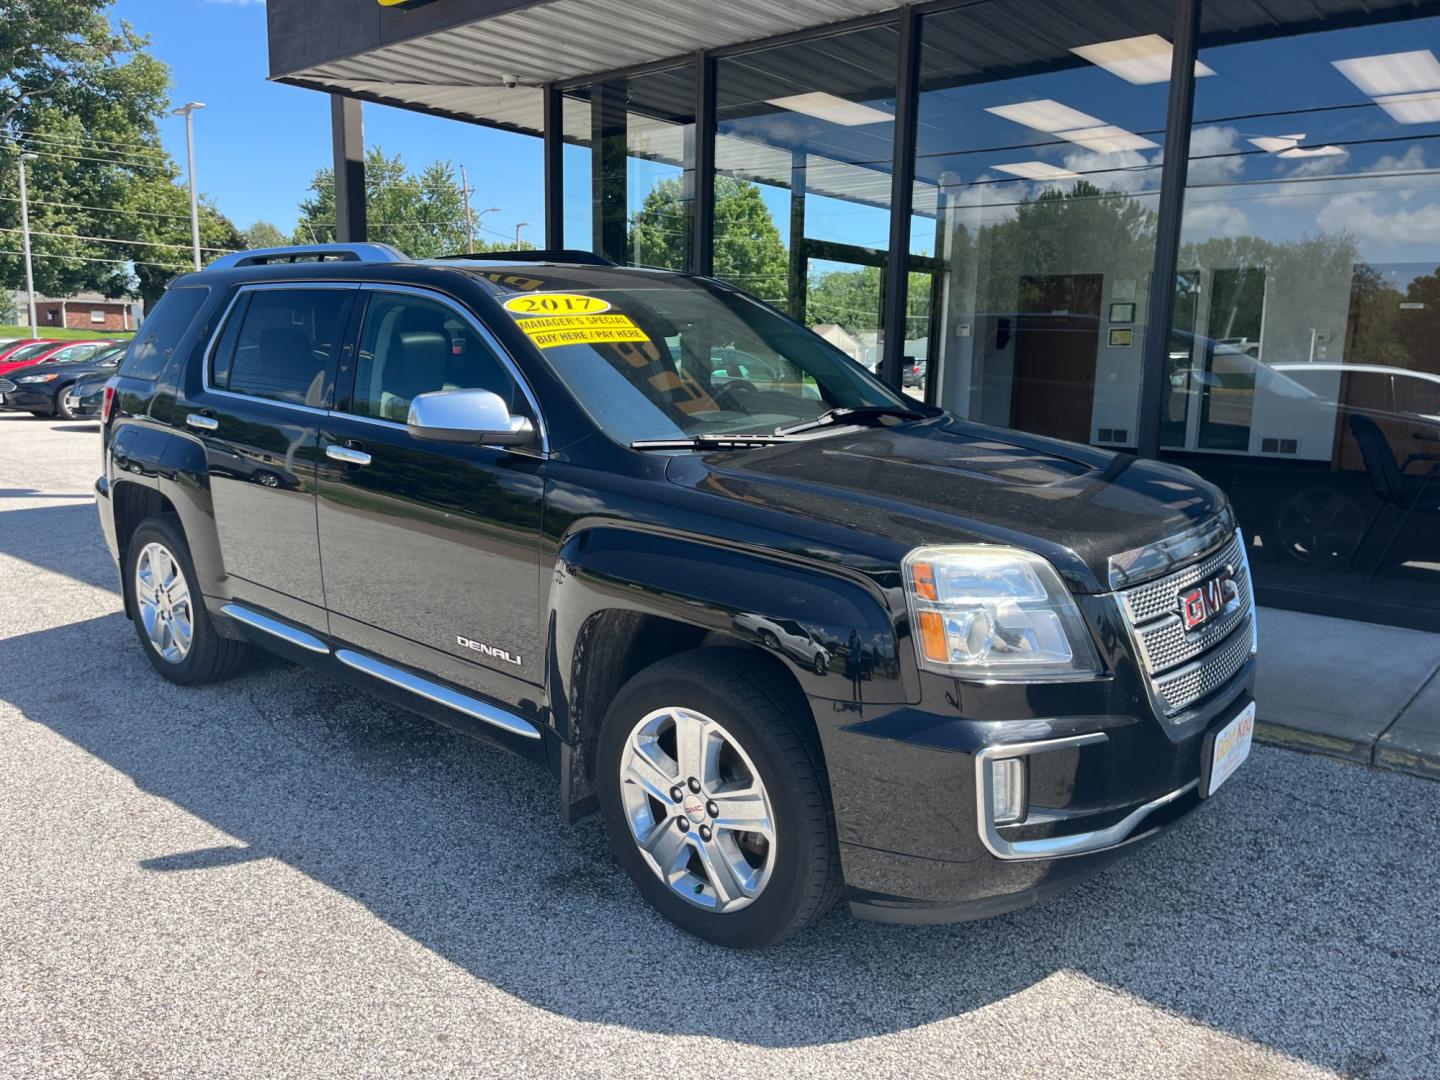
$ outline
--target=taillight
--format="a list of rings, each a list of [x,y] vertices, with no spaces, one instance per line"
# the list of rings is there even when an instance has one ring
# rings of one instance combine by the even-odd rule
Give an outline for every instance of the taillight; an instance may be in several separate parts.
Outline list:
[[[101,426],[108,424],[112,413],[116,396],[116,389],[113,382],[107,382],[103,389],[103,394],[101,414]]]

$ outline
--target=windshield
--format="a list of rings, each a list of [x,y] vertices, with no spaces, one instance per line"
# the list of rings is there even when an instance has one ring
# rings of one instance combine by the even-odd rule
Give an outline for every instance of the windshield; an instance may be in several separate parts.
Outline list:
[[[55,342],[38,342],[21,348],[11,353],[4,358],[6,363],[19,361],[31,358],[55,348]]]
[[[621,276],[612,271],[599,280],[580,276],[500,298],[504,307],[603,430],[622,443],[713,434],[764,433],[815,418],[834,408],[907,408],[915,404],[891,392],[862,367],[812,333],[748,297],[700,279],[670,276],[647,279],[627,272],[623,287],[608,287]]]

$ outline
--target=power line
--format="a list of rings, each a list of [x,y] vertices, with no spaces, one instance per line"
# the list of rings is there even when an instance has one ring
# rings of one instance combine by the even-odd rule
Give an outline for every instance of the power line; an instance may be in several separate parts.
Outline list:
[[[147,144],[136,142],[124,142],[112,140],[105,140],[83,135],[78,137],[80,141],[101,145],[121,147],[140,147],[148,150],[152,149],[156,152],[163,153],[163,148],[151,146]],[[52,135],[47,133],[21,130],[16,134],[37,138],[59,141],[75,141],[62,136]]]
[[[29,152],[33,152],[40,156],[45,157],[65,160],[84,161],[136,169],[144,169],[163,172],[168,170],[164,167],[153,163],[124,161],[75,155],[61,154],[41,147],[39,148],[30,148]]]
[[[93,145],[85,142],[34,133],[23,133],[19,135],[27,142],[38,142],[70,147],[101,153],[116,155],[137,156],[140,152],[163,157],[168,157],[163,148],[147,146],[143,144],[130,144],[138,149],[132,150],[122,150]]]
[[[133,245],[191,250],[192,244],[172,244],[161,242],[106,238],[54,232],[37,231],[32,229],[30,232],[32,236],[43,236],[100,243]],[[237,249],[230,249],[211,247],[201,247],[202,251],[230,253]],[[0,228],[0,232],[18,233],[22,230],[15,228]]]
[[[38,206],[76,208],[123,215],[130,215],[189,221],[189,214],[169,214],[136,210],[127,208],[105,207],[71,203],[36,200],[32,198],[28,200],[28,204],[31,208]],[[0,201],[19,202],[18,197],[0,196]]]
[[[171,270],[175,269],[174,264],[165,264],[148,261],[125,259],[107,259],[95,257],[33,252],[32,258],[48,258],[100,263],[136,266],[151,266]],[[23,252],[10,250],[0,250],[0,255],[23,256]]]

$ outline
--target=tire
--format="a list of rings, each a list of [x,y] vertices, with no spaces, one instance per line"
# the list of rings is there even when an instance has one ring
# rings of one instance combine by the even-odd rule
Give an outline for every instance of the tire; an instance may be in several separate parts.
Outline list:
[[[133,532],[127,542],[123,582],[131,602],[132,620],[143,651],[159,674],[180,685],[200,685],[228,679],[243,670],[254,657],[249,643],[221,637],[215,629],[197,585],[198,579],[178,519],[168,515],[147,518]],[[163,600],[156,600],[157,594],[146,582],[171,582]],[[158,627],[153,636],[147,625]],[[182,629],[188,623],[188,641]],[[168,625],[168,635],[161,627]]]
[[[711,943],[737,949],[774,944],[816,922],[839,897],[842,879],[828,785],[818,738],[793,686],[782,675],[738,649],[710,648],[677,655],[644,669],[622,688],[607,712],[600,734],[596,760],[597,791],[611,850],[649,904],[681,928]],[[675,749],[681,721],[693,726],[699,717],[700,745],[716,751],[697,755],[717,763],[696,795],[678,762],[683,755]],[[720,824],[727,818],[766,824],[771,838]],[[667,881],[641,848],[642,838],[672,870]],[[643,756],[656,770],[621,773]],[[717,876],[729,882],[730,901],[712,885]],[[742,866],[739,874],[728,877],[717,863]],[[672,779],[682,795],[677,802],[663,783]],[[746,796],[735,795],[736,787],[749,787]]]
[[[67,399],[74,384],[68,384],[57,389],[55,396],[54,415],[57,419],[72,421],[78,419],[70,403]]]

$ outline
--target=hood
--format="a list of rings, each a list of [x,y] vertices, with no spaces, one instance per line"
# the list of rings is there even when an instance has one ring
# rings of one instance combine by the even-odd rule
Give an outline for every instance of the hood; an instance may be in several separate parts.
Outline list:
[[[916,545],[983,542],[1016,545],[1046,557],[1077,592],[1108,591],[1108,557],[1139,545],[1171,536],[1218,514],[1226,503],[1220,491],[1187,470],[1137,457],[980,425],[946,415],[932,419],[738,451],[681,455],[672,461],[667,475],[676,483],[858,532],[871,540],[890,544],[897,559]]]

